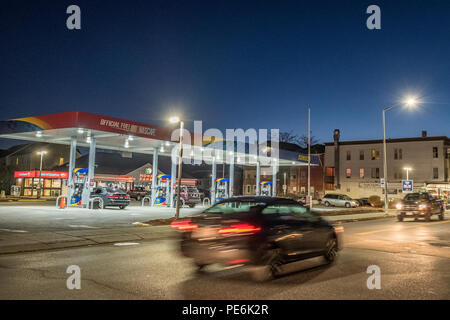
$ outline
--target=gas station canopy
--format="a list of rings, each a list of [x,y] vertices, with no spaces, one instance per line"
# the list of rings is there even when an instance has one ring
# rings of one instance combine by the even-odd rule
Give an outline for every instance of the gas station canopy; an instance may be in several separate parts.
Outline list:
[[[142,123],[85,112],[65,112],[53,114],[12,119],[0,122],[0,138],[7,138],[12,139],[70,145],[72,138],[76,139],[76,146],[89,147],[91,136],[96,138],[96,148],[147,154],[153,154],[156,148],[161,156],[170,156],[173,148],[178,145],[178,141],[171,141],[172,132],[175,128],[169,128]],[[225,157],[225,141],[215,141],[204,135],[200,138],[204,145],[193,147],[199,149],[194,155],[201,154],[204,161],[210,161],[214,155],[219,163],[228,163],[229,156]],[[296,152],[280,149],[278,162],[278,166],[300,166],[307,165],[307,156]],[[235,143],[234,160],[235,164],[250,165],[256,165],[256,157],[248,152],[250,148],[247,142],[245,148],[237,148]],[[191,141],[184,139],[184,145],[189,146],[193,145],[194,136],[191,132]],[[318,165],[319,161],[318,157],[313,155],[311,159],[311,165]],[[210,152],[203,152],[208,147]],[[239,153],[235,150],[246,150]]]

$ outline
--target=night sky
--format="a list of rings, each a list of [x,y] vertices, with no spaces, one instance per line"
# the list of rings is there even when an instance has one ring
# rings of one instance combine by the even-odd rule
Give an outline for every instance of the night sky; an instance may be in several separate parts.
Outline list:
[[[429,135],[450,135],[450,0],[336,1],[311,0],[305,1],[244,1],[170,1],[77,1],[6,1],[0,3],[0,33],[2,44],[0,55],[0,97],[2,120],[19,117],[67,111],[85,111],[161,125],[175,110],[187,120],[204,120],[204,128],[278,128],[282,131],[292,130],[298,134],[306,134],[307,106],[312,107],[312,132],[322,142],[332,141],[332,129],[341,128],[341,140],[381,138],[381,109],[395,103],[411,93],[421,100],[418,110],[410,111],[398,108],[388,112],[387,137],[420,136],[421,130],[428,130]],[[66,7],[75,3],[81,7],[81,30],[71,31],[66,28]],[[366,7],[374,3],[381,7],[381,30],[367,30],[366,25]],[[0,139],[0,148],[9,144]]]

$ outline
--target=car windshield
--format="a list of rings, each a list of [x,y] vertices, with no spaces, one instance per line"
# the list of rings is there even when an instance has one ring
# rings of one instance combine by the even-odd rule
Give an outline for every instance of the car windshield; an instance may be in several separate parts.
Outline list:
[[[125,193],[120,189],[106,188],[106,191],[109,193]]]
[[[427,195],[424,193],[413,193],[405,196],[404,200],[410,201],[414,201],[427,200]]]
[[[209,208],[204,211],[206,213],[220,213],[224,214],[239,213],[249,213],[252,207],[260,206],[264,206],[267,204],[263,202],[249,201],[230,201],[228,202],[219,203]]]
[[[344,195],[341,197],[345,200],[351,200],[351,198],[346,195]]]

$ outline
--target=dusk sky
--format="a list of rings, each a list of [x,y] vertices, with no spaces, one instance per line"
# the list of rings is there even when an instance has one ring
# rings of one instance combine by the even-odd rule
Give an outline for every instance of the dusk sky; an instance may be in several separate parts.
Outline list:
[[[421,130],[427,130],[429,135],[450,135],[450,0],[406,1],[399,0],[383,1],[284,1],[170,1],[21,1],[2,1],[0,16],[0,33],[2,44],[0,55],[0,89],[2,120],[13,118],[69,111],[85,111],[154,124],[166,125],[165,121],[173,112],[182,113],[185,120],[203,120],[203,128],[278,128],[282,131],[292,130],[299,135],[307,133],[307,106],[312,108],[312,133],[322,142],[332,141],[332,129],[341,128],[341,140],[382,138],[381,109],[395,103],[412,94],[421,100],[417,110],[411,111],[398,108],[388,112],[387,137],[420,136]],[[81,7],[81,30],[67,30],[66,25],[66,9],[71,3]],[[381,30],[368,30],[366,26],[366,9],[371,3],[381,7]],[[0,149],[9,145],[2,139]]]

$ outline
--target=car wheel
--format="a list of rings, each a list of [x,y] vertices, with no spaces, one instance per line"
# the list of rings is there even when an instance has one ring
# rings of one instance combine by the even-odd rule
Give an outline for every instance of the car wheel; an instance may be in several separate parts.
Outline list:
[[[125,209],[125,207],[126,206],[122,205],[118,207],[121,209]]]
[[[442,209],[439,215],[439,220],[442,220],[440,221],[444,220],[444,210]]]
[[[327,201],[324,202],[324,203],[326,207],[329,207],[330,205],[331,204]]]
[[[430,213],[426,213],[425,217],[425,221],[429,222],[430,220],[431,222],[431,214]]]
[[[332,263],[336,260],[338,249],[337,239],[333,236],[328,239],[326,245],[326,251],[324,255],[325,258],[328,263]]]
[[[397,215],[397,220],[400,222],[404,221],[403,220],[403,215]]]
[[[267,251],[268,261],[263,265],[254,266],[251,275],[253,280],[257,282],[263,282],[271,280],[281,275],[282,269],[283,261],[281,257],[281,252],[278,248],[273,250]]]
[[[142,200],[141,199],[141,196],[137,196],[136,199],[138,201]]]
[[[345,207],[348,208],[352,207],[351,206],[351,204],[347,202],[346,204],[345,202]]]
[[[189,204],[189,208],[194,208],[195,206],[195,204]]]

